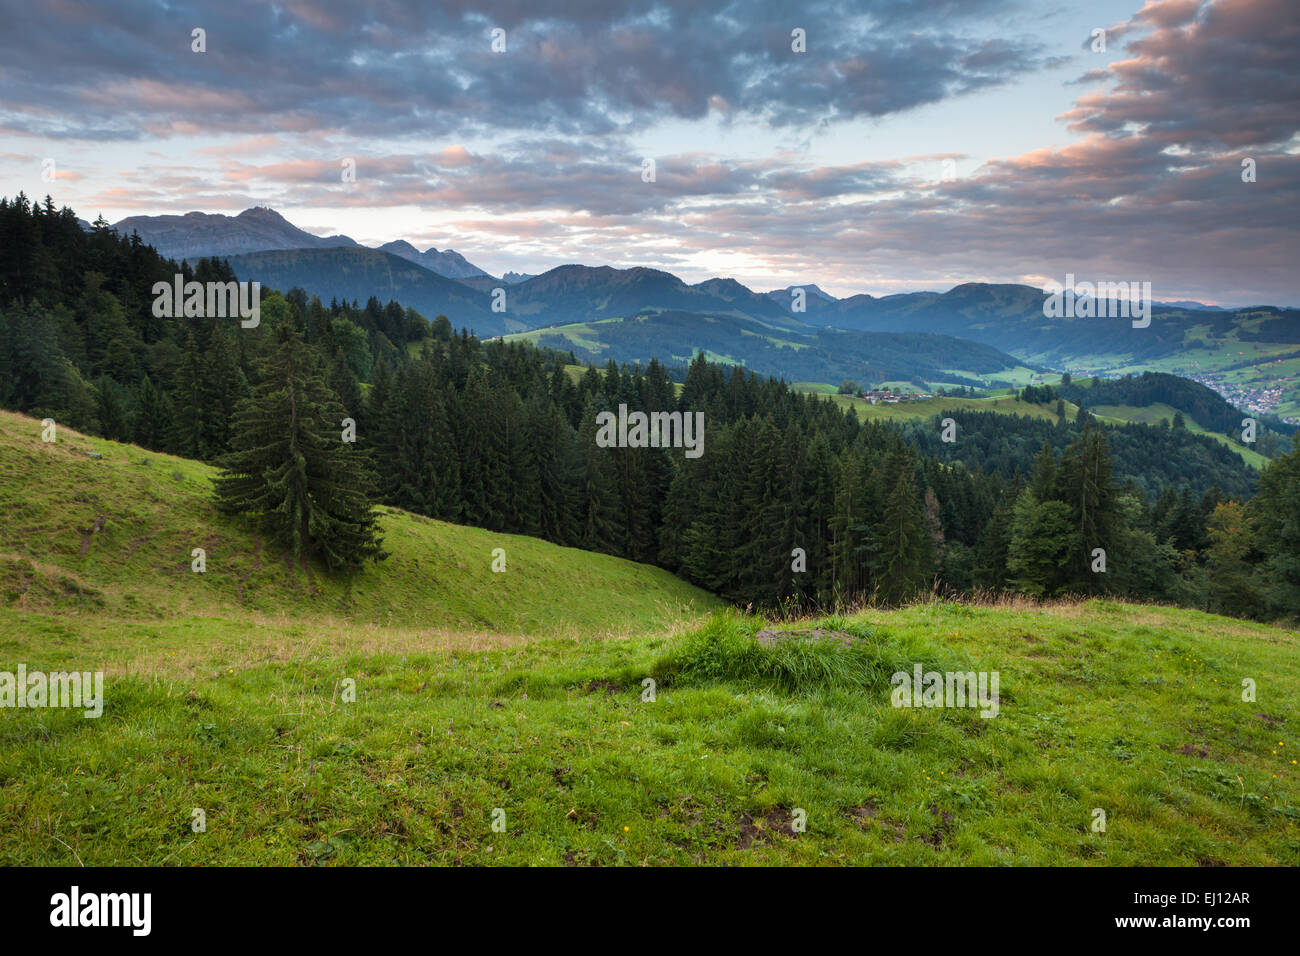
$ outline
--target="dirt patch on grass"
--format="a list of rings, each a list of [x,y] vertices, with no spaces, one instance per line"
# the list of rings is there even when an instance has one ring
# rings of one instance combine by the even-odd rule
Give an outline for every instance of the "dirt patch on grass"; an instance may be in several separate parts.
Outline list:
[[[595,829],[597,825],[599,817],[598,813],[581,808],[576,807],[569,810],[564,819],[569,822],[588,829]]]
[[[789,808],[774,806],[757,817],[747,813],[742,813],[739,819],[740,834],[736,842],[737,849],[749,849],[754,843],[771,843],[775,834],[794,837],[796,833],[792,824],[793,814]]]
[[[853,807],[850,812],[856,824],[862,829],[877,832],[883,837],[897,843],[902,843],[906,841],[907,835],[906,829],[901,825],[880,817],[878,806],[869,803],[865,805]]]
[[[107,517],[100,514],[90,527],[77,529],[82,535],[80,547],[79,557],[84,558],[89,550],[93,536],[104,528],[107,521]]]
[[[937,849],[949,844],[952,825],[955,818],[951,812],[943,811],[936,805],[932,804],[929,808],[930,815],[938,818],[938,825],[933,832],[920,836],[919,840]]]
[[[123,564],[127,563],[143,548],[151,544],[158,536],[158,531],[151,531],[141,536],[133,539],[129,544],[126,553],[122,556],[121,560]]]

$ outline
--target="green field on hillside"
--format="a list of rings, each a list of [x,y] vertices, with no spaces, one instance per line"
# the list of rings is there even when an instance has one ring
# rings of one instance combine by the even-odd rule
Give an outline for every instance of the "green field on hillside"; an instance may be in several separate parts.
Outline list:
[[[1024,366],[1000,370],[992,375],[972,375],[959,369],[953,369],[943,370],[953,374],[966,376],[983,380],[987,383],[999,382],[1014,386],[1036,385],[1050,382],[1059,381],[1059,375],[1055,375]],[[944,386],[943,382],[931,383],[931,387]]]
[[[380,509],[388,559],[350,580],[321,574],[319,568],[287,564],[283,556],[264,551],[259,537],[239,521],[218,516],[211,502],[211,466],[58,429],[56,444],[42,443],[40,421],[0,411],[0,557],[0,633],[43,627],[58,631],[154,634],[182,646],[196,635],[287,632],[305,620],[377,633],[381,627],[405,629],[414,635],[466,631],[501,635],[622,633],[664,627],[677,619],[719,606],[715,599],[660,569],[518,536],[449,524],[387,508]],[[192,571],[192,549],[206,550],[206,572]],[[505,549],[506,573],[492,572],[493,550]],[[101,531],[87,534],[101,515],[106,520]]]
[[[1002,390],[978,398],[939,397],[901,401],[895,404],[873,404],[867,399],[836,393],[835,387],[822,383],[793,383],[794,390],[826,396],[844,409],[855,408],[860,420],[880,419],[885,420],[927,419],[947,411],[989,411],[1050,421],[1057,420],[1055,402],[1044,404],[1028,403],[1016,397],[1013,390]],[[1156,425],[1165,420],[1171,423],[1178,410],[1162,402],[1144,407],[1109,405],[1091,406],[1088,411],[1105,423],[1118,424],[1130,423]],[[1269,460],[1259,453],[1230,440],[1226,436],[1203,429],[1189,415],[1183,414],[1189,431],[1209,436],[1239,454],[1248,465],[1259,470]],[[1064,403],[1067,420],[1074,421],[1078,411],[1078,405],[1068,401]],[[1041,384],[1057,384],[1060,376],[1040,376]]]
[[[1233,404],[1243,404],[1232,390],[1276,390],[1280,394],[1270,413],[1286,418],[1300,417],[1300,357],[1296,357],[1296,344],[1240,341],[1231,335],[1225,339],[1209,341],[1209,348],[1184,350],[1172,355],[1145,359],[1134,362],[1130,356],[1096,355],[1079,355],[1072,362],[1072,368],[1109,377],[1141,373],[1145,371],[1164,372],[1196,380],[1211,382]],[[1083,376],[1076,374],[1076,379],[1082,380]]]
[[[1155,403],[1149,406],[1098,405],[1089,407],[1089,411],[1104,422],[1135,423],[1158,425],[1163,421],[1171,424],[1179,410],[1165,403]],[[1193,433],[1207,435],[1239,454],[1246,463],[1257,470],[1269,462],[1267,457],[1230,439],[1224,435],[1204,429],[1194,419],[1183,413],[1186,428]]]
[[[587,322],[573,323],[512,333],[503,337],[507,341],[525,341],[535,345],[542,336],[559,336],[567,340],[574,348],[599,352],[605,350],[606,345],[600,338],[598,326],[619,323],[625,320],[621,317],[611,317]]]
[[[815,622],[848,635],[846,645],[807,638],[764,649],[750,635],[761,622],[727,613],[683,632],[619,640],[545,639],[507,648],[308,647],[280,659],[218,640],[184,658],[161,657],[143,632],[122,649],[106,683],[104,716],[96,721],[69,711],[7,711],[0,737],[0,863],[11,864],[646,864],[1299,865],[1300,857],[1295,725],[1300,697],[1300,636],[1277,629],[1193,612],[1097,602],[989,609],[934,603]],[[976,709],[909,709],[890,706],[890,674],[920,664],[926,669],[999,672],[998,714],[984,719]],[[103,631],[75,621],[58,641],[46,634],[6,632],[3,659],[49,669],[98,667]],[[1244,678],[1257,682],[1258,702],[1240,699]],[[196,808],[205,814],[205,832],[193,831]],[[1097,809],[1105,812],[1105,832],[1093,832]]]
[[[835,631],[758,643],[754,631],[765,626],[653,567],[384,511],[389,559],[350,584],[286,564],[210,509],[206,466],[60,430],[57,444],[41,443],[39,421],[10,413],[0,416],[1,671],[104,671],[104,715],[88,720],[79,709],[0,709],[0,864],[763,864],[1300,865],[1299,744],[1300,634],[1191,611],[1107,602],[973,606],[940,602],[774,626]],[[894,708],[890,675],[925,670],[999,673],[996,716],[970,708]],[[190,547],[207,548],[208,572],[190,571]],[[508,572],[490,572],[491,548],[506,548]],[[1241,700],[1245,679],[1256,686],[1256,701]]]
[[[846,410],[851,407],[855,409],[860,420],[880,419],[884,420],[927,419],[948,410],[987,411],[1053,421],[1057,419],[1054,403],[1043,405],[1023,401],[1010,392],[977,398],[939,397],[901,401],[895,404],[872,404],[868,399],[834,393],[834,389],[829,386],[818,386],[814,383],[796,383],[794,389],[825,395]],[[1068,420],[1073,421],[1078,407],[1068,401],[1065,405]]]

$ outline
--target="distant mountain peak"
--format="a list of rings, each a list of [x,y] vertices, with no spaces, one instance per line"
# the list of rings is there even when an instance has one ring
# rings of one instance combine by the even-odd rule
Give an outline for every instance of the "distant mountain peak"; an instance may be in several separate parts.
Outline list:
[[[749,289],[735,279],[730,277],[717,277],[708,279],[696,284],[695,288],[735,291],[752,292]]]
[[[249,219],[288,224],[287,220],[270,206],[256,205],[242,211],[234,218],[241,219]]]
[[[400,239],[385,244],[379,248],[385,251],[422,266],[445,277],[459,279],[487,276],[489,274],[471,263],[458,253],[451,249],[440,251],[432,245],[422,252],[406,240]]]
[[[137,232],[142,240],[168,258],[195,260],[204,257],[224,257],[262,252],[360,246],[346,235],[319,236],[299,228],[270,206],[256,204],[235,215],[194,211],[181,215],[139,216],[127,217],[113,226],[123,236]],[[488,276],[485,272],[451,249],[441,251],[431,246],[422,253],[406,240],[400,239],[384,244],[380,249],[424,267],[447,278],[459,279]]]
[[[347,236],[320,237],[296,227],[276,211],[266,206],[253,206],[235,215],[215,213],[191,212],[181,215],[139,216],[127,217],[113,226],[122,235],[139,234],[141,240],[169,258],[195,260],[204,257],[224,257],[258,251],[273,251],[300,248],[322,248],[358,245]]]
[[[796,290],[802,290],[805,308],[811,306],[819,308],[836,303],[840,301],[813,283],[802,283],[771,291],[762,294],[767,298],[779,303],[786,309],[792,309]]]

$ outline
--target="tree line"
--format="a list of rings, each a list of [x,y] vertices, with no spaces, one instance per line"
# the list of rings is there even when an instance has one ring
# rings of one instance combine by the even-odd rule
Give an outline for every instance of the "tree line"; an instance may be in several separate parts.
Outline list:
[[[958,441],[942,442],[939,422],[865,423],[822,397],[795,393],[783,382],[695,358],[677,383],[662,364],[574,368],[573,355],[520,343],[482,342],[441,315],[432,322],[398,304],[323,302],[303,290],[264,293],[258,329],[219,319],[156,319],[148,289],[178,272],[202,282],[235,279],[224,261],[177,265],[99,222],[85,231],[72,212],[20,198],[0,201],[0,402],[87,432],[219,464],[216,496],[222,512],[261,522],[279,544],[338,569],[354,569],[384,556],[373,506],[377,501],[429,516],[654,563],[740,604],[822,606],[863,598],[897,602],[921,593],[1016,592],[1046,597],[1072,593],[1112,594],[1259,616],[1300,614],[1300,450],[1272,461],[1256,482],[1237,457],[1203,436],[1136,425],[1102,430],[1089,415],[1043,422],[988,413],[944,413],[958,422]],[[705,412],[706,454],[690,460],[677,448],[598,448],[595,416],[619,407]]]

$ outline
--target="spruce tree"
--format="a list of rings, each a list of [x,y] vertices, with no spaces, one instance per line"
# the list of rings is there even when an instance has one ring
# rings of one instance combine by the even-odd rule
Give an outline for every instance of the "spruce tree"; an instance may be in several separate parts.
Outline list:
[[[1073,526],[1070,505],[1057,500],[1039,501],[1031,488],[1026,488],[1018,497],[1012,509],[1006,558],[1009,583],[1016,589],[1035,597],[1050,597],[1059,592],[1065,584],[1075,556],[1081,552],[1081,536]]]
[[[1262,469],[1259,481],[1259,493],[1246,507],[1258,531],[1254,544],[1263,557],[1258,573],[1259,585],[1274,612],[1294,617],[1300,616],[1300,435],[1293,436],[1291,451],[1275,459]]]
[[[595,403],[589,403],[582,418],[578,441],[578,452],[580,456],[575,507],[577,545],[586,550],[616,554],[623,537],[623,525],[618,507],[616,474],[612,455],[615,450],[597,446],[595,418],[598,410]]]
[[[934,544],[929,533],[927,519],[916,485],[912,461],[904,449],[898,449],[892,454],[886,469],[889,490],[877,531],[880,548],[877,576],[879,591],[886,600],[896,601],[912,595],[926,584],[933,570],[934,560]]]
[[[101,375],[95,383],[96,410],[99,433],[105,437],[117,441],[125,441],[131,437],[131,428],[128,419],[127,401],[120,386],[112,379],[106,375]]]
[[[147,373],[142,379],[138,394],[137,409],[133,433],[133,443],[155,450],[164,450],[167,446],[167,437],[171,429],[171,409],[166,395],[155,386]]]
[[[574,434],[559,406],[540,397],[532,402],[528,408],[529,464],[536,477],[536,503],[532,509],[537,533],[545,539],[562,544],[571,544],[574,539],[571,492],[575,479],[572,466]]]
[[[1070,563],[1074,585],[1085,590],[1100,590],[1103,580],[1090,571],[1090,555],[1098,547],[1110,554],[1121,520],[1118,510],[1118,491],[1112,478],[1112,466],[1102,428],[1085,423],[1081,437],[1064,451],[1058,476],[1059,497],[1070,507],[1079,546]]]
[[[215,452],[216,444],[212,412],[207,405],[210,370],[202,347],[191,327],[186,333],[180,359],[174,377],[175,415],[172,422],[171,446],[182,456],[194,459],[207,459]]]
[[[317,557],[332,569],[358,569],[368,560],[383,560],[374,504],[374,478],[368,458],[355,444],[341,441],[342,408],[297,332],[287,324],[276,329],[276,347],[263,370],[262,379],[249,398],[240,403],[233,429],[233,451],[221,458],[222,475],[215,480],[216,504],[222,514],[253,516],[274,543],[290,549],[295,558]]]

